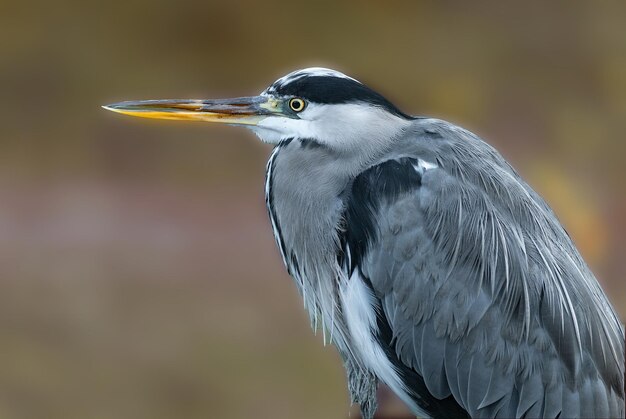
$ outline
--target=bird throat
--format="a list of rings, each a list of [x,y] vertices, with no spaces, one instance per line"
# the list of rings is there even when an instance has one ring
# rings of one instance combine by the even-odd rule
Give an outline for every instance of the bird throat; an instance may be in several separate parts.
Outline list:
[[[351,180],[345,162],[341,162],[322,146],[312,146],[308,141],[296,140],[284,140],[274,148],[267,165],[265,190],[266,202],[276,241],[286,267],[304,300],[304,304],[309,313],[313,328],[322,330],[326,341],[331,341],[341,348],[347,339],[346,327],[342,318],[338,291],[342,281],[348,280],[337,261],[339,249],[339,231],[344,205],[341,195]],[[336,174],[344,172],[344,177]],[[328,231],[337,233],[328,235]]]

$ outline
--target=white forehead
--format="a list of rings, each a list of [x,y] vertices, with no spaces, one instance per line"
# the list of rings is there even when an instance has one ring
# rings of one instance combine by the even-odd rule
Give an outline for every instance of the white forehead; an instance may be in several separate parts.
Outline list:
[[[279,88],[297,80],[304,77],[334,77],[347,79],[359,82],[353,78],[346,75],[338,71],[326,68],[318,67],[312,67],[294,71],[280,78],[273,83],[268,90],[273,90],[273,88]]]

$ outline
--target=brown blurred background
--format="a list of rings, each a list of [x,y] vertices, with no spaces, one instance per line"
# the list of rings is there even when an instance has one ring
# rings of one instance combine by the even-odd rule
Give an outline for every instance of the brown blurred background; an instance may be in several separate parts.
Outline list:
[[[347,416],[348,398],[338,356],[311,333],[298,295],[282,267],[265,212],[263,194],[264,163],[270,150],[246,131],[196,124],[135,120],[103,111],[99,105],[127,99],[221,97],[256,94],[283,73],[310,65],[332,66],[356,77],[378,89],[409,113],[441,117],[470,128],[495,145],[553,206],[621,314],[626,317],[626,222],[626,184],[624,162],[626,117],[626,2],[520,2],[503,6],[498,2],[282,2],[129,0],[122,2],[48,1],[0,2],[0,418],[339,418]]]

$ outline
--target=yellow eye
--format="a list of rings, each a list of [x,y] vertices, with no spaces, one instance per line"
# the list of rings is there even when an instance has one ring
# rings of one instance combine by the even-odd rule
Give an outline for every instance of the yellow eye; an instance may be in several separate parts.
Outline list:
[[[291,109],[295,112],[301,112],[305,107],[305,101],[299,98],[294,98],[289,101],[289,105]]]

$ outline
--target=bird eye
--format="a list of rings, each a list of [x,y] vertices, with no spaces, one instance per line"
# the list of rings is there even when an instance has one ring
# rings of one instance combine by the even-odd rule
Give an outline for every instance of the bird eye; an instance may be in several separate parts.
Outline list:
[[[289,105],[291,109],[295,112],[301,112],[305,107],[305,101],[299,98],[294,98],[289,101]]]

